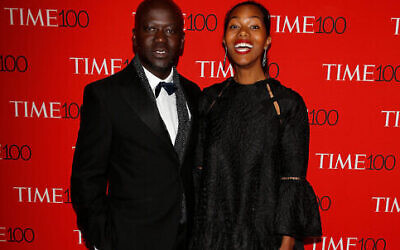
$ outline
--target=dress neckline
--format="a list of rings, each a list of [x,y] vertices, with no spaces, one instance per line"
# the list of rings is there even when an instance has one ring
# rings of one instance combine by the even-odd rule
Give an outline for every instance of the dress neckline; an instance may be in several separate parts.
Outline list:
[[[267,81],[268,78],[260,80],[250,84],[242,84],[236,81],[235,80],[232,76],[231,79],[231,80],[235,86],[245,87],[249,87],[256,86],[263,84]]]

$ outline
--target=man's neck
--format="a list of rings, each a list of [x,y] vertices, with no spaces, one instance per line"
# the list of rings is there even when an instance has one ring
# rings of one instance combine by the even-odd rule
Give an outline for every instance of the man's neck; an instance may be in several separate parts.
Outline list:
[[[145,69],[153,75],[162,80],[163,80],[168,77],[171,73],[172,69],[172,67],[164,71],[154,71],[156,70],[149,68],[151,67],[147,67],[147,66],[142,64],[143,68]]]
[[[152,88],[154,89],[158,83],[162,81],[167,82],[172,82],[173,80],[173,71],[172,67],[169,73],[166,77],[162,78],[158,77],[158,76],[153,74],[153,73],[143,66],[143,69],[149,83],[151,87]]]

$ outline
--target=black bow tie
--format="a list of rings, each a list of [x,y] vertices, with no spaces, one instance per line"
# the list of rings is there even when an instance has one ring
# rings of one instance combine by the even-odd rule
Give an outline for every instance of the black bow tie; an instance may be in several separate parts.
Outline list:
[[[162,87],[163,88],[164,88],[168,94],[168,95],[172,95],[177,89],[177,88],[173,82],[160,82],[156,87],[155,89],[155,93],[156,99],[159,95]]]

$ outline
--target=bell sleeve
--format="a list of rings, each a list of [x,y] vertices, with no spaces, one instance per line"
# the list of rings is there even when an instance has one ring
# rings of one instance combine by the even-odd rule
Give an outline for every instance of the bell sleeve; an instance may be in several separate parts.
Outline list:
[[[299,239],[316,236],[320,236],[322,233],[319,211],[316,196],[313,189],[310,184],[306,179],[306,175],[308,163],[309,145],[309,128],[307,110],[304,102],[300,95],[294,92],[294,98],[289,100],[284,100],[279,104],[282,109],[281,140],[281,152],[282,162],[280,172],[280,183],[277,210],[275,219],[276,231],[278,234],[291,236]]]

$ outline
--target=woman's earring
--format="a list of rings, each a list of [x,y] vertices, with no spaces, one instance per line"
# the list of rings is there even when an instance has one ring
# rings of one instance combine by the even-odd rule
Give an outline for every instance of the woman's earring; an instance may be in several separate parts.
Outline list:
[[[228,46],[224,45],[225,50],[225,54],[223,62],[223,67],[225,70],[225,66],[227,55],[227,47]]]
[[[269,47],[265,48],[262,61],[262,67],[264,68],[266,66],[267,60],[266,56],[267,48]]]

